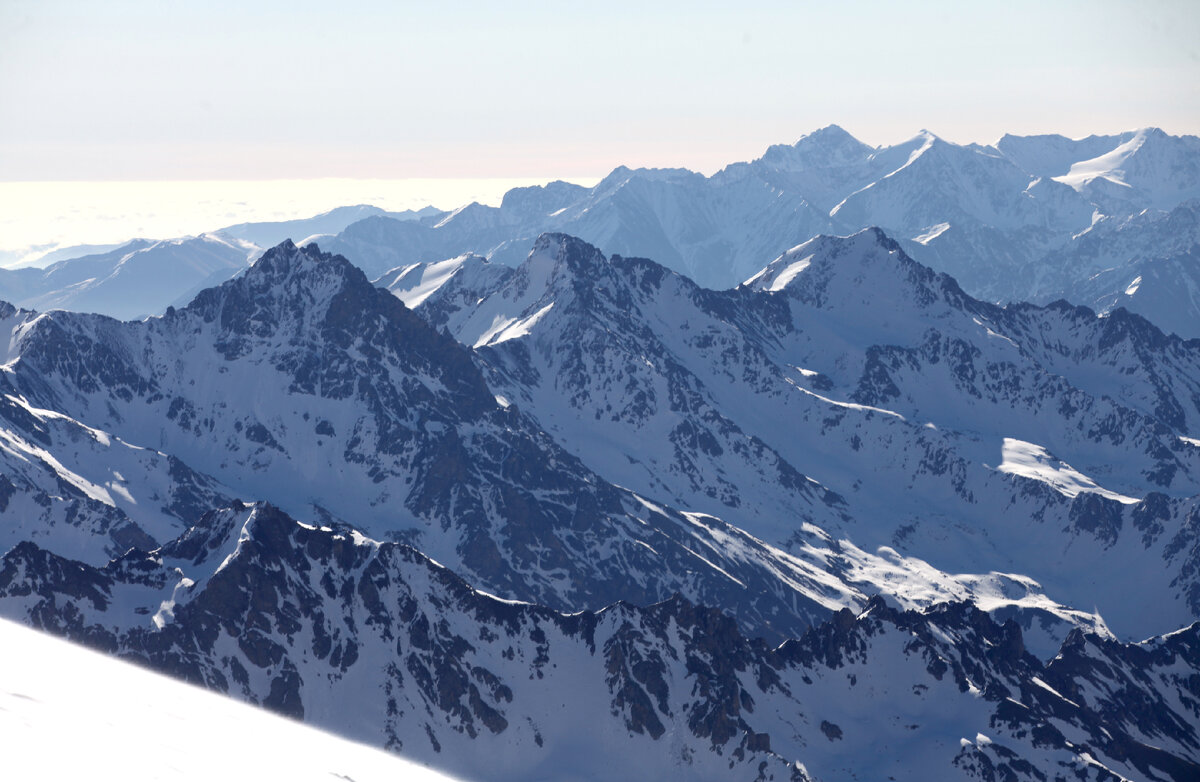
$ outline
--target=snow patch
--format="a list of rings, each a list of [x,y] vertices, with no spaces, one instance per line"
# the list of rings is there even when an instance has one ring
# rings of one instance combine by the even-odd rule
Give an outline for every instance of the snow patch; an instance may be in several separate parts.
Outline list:
[[[1101,488],[1095,481],[1053,456],[1042,446],[1013,438],[1004,438],[1002,449],[1002,462],[997,469],[1001,472],[1012,474],[1046,483],[1062,494],[1072,498],[1083,492],[1091,492],[1127,504],[1136,504],[1140,500]]]
[[[194,586],[195,581],[183,575],[182,570],[176,568],[176,573],[180,576],[180,580],[173,589],[171,598],[161,602],[159,610],[152,617],[152,621],[157,629],[161,630],[174,619],[174,609],[180,596],[180,590],[187,590]]]
[[[462,267],[466,260],[472,256],[468,254],[451,259],[430,264],[426,266],[421,272],[420,278],[416,285],[406,290],[393,290],[394,295],[401,299],[408,308],[415,309],[450,280]],[[410,274],[416,264],[404,269],[398,277],[404,277]]]
[[[922,245],[926,245],[938,237],[951,227],[948,222],[944,222],[930,227],[923,233],[913,238],[913,241]]]
[[[519,319],[502,321],[483,335],[473,346],[477,348],[487,345],[495,345],[511,340],[527,336],[538,321],[544,317],[553,307],[555,303],[551,302],[533,314],[523,319]]]
[[[791,264],[778,274],[767,289],[769,292],[777,292],[784,289],[797,275],[810,266],[813,256],[811,254]]]
[[[1123,168],[1127,159],[1141,148],[1147,137],[1147,131],[1144,129],[1139,131],[1128,141],[1118,146],[1108,153],[1092,159],[1078,162],[1073,164],[1067,174],[1052,179],[1067,185],[1078,191],[1082,191],[1086,185],[1096,179],[1105,179],[1112,183],[1126,188],[1131,187],[1124,180],[1125,173]]]

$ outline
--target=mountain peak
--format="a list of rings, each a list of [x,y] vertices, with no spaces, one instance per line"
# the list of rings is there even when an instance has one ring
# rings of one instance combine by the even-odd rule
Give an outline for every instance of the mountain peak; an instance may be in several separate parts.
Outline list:
[[[579,238],[568,234],[547,232],[540,235],[535,242],[531,250],[530,257],[539,256],[549,257],[557,264],[570,269],[572,273],[592,276],[600,269],[607,265],[608,261],[598,248]]]
[[[562,233],[542,233],[535,242],[526,262],[518,269],[531,283],[529,291],[538,290],[543,293],[553,290],[564,292],[569,288],[574,290],[576,294],[593,291],[599,287],[619,288],[614,279],[614,270],[608,258],[595,246],[577,237]]]
[[[242,275],[198,295],[179,317],[198,317],[206,323],[215,323],[220,332],[217,343],[227,360],[253,351],[258,344],[270,351],[281,345],[282,335],[301,334],[319,335],[328,343],[344,349],[355,342],[376,339],[376,346],[388,344],[423,366],[431,360],[426,353],[439,355],[437,360],[450,363],[452,373],[460,371],[466,355],[458,356],[453,339],[437,334],[395,296],[371,284],[363,272],[342,256],[322,252],[315,244],[299,247],[288,240],[270,249]],[[470,396],[482,398],[482,382],[468,372],[469,377]]]
[[[813,144],[820,144],[824,146],[830,146],[846,144],[862,144],[853,135],[838,125],[830,124],[805,135],[796,143],[806,142]]]
[[[545,217],[581,199],[589,192],[588,188],[560,180],[556,180],[543,185],[537,185],[510,189],[504,194],[500,208],[504,211],[517,213],[529,217]]]
[[[878,228],[869,228],[849,236],[818,236],[788,251],[743,285],[753,290],[785,294],[788,298],[814,310],[835,311],[858,322],[865,332],[875,330],[875,342],[890,342],[902,336],[915,339],[929,318],[964,309],[973,311],[986,306],[966,295],[951,276],[938,273],[909,257],[898,243]]]
[[[780,169],[800,170],[841,166],[864,160],[873,152],[872,148],[857,139],[838,125],[829,125],[805,135],[792,145],[772,145],[759,160],[763,163]]]
[[[766,267],[741,285],[751,289],[772,292],[782,291],[803,284],[802,274],[810,277],[817,274],[832,273],[836,267],[844,267],[848,261],[857,266],[874,265],[900,258],[909,260],[899,245],[878,227],[871,227],[848,236],[819,235],[787,251]],[[807,271],[816,261],[816,266],[811,273]]]
[[[644,184],[672,185],[694,181],[702,181],[706,179],[704,175],[685,168],[638,168],[634,169],[621,165],[616,168],[596,185],[590,192],[594,195],[599,194],[610,194],[630,184]]]
[[[201,312],[206,322],[222,312],[222,323],[226,322],[230,306],[236,304],[235,309],[259,311],[269,307],[269,302],[291,300],[302,302],[305,310],[312,310],[319,301],[326,305],[335,295],[348,287],[363,289],[371,287],[364,273],[342,256],[322,252],[316,243],[299,247],[287,239],[268,250],[241,275],[220,286],[203,290],[186,309]]]
[[[567,234],[547,232],[538,237],[526,259],[492,295],[478,301],[459,322],[454,332],[462,342],[477,346],[499,343],[525,333],[554,307],[559,311],[578,302],[587,309],[596,305],[598,297],[614,301],[618,307],[627,305],[628,291],[614,267],[599,249],[583,240]]]
[[[311,269],[322,263],[336,263],[332,255],[322,252],[316,243],[311,243],[299,248],[289,237],[277,245],[266,250],[261,257],[252,264],[246,276],[285,276],[299,273],[303,270]],[[350,263],[339,256],[338,260],[347,265]]]

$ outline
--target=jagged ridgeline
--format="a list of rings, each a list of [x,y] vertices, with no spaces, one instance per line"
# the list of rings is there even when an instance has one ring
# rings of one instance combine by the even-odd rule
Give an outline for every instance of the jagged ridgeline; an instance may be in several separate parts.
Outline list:
[[[560,778],[833,779],[851,775],[914,780],[931,778],[1194,779],[1199,772],[1195,681],[1200,667],[1200,625],[1139,644],[1123,644],[1076,630],[1048,664],[1026,652],[1016,622],[997,623],[970,603],[943,604],[923,612],[901,612],[874,597],[860,615],[846,610],[777,649],[744,635],[726,614],[679,597],[643,608],[621,602],[597,612],[564,614],[483,594],[409,546],[299,524],[271,505],[237,506],[209,513],[184,535],[150,554],[134,550],[100,568],[65,560],[30,543],[19,544],[0,563],[0,590],[6,610],[39,627],[476,779]],[[127,622],[127,611],[148,621]]]
[[[1197,589],[1198,349],[1129,314],[1102,319],[1077,308],[986,305],[915,261],[879,230],[843,239],[821,237],[786,254],[743,287],[716,293],[646,259],[613,257],[562,233],[542,236],[518,269],[496,268],[477,256],[394,270],[375,285],[347,259],[285,241],[239,276],[158,317],[132,323],[69,312],[2,311],[9,349],[0,378],[0,546],[0,613],[474,778],[887,778],[1193,778],[1197,770],[1197,628]]]

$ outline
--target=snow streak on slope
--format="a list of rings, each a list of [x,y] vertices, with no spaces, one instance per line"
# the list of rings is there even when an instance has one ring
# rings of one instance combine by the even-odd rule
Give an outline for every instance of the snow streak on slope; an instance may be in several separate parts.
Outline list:
[[[432,294],[448,282],[451,277],[458,273],[468,261],[479,256],[463,255],[456,258],[428,265],[413,265],[395,270],[377,283],[389,289],[411,309],[419,306]]]
[[[319,731],[288,719],[0,619],[0,648],[4,648],[4,665],[0,667],[0,735],[2,739],[4,776],[14,780],[93,780],[97,782],[126,782],[131,779],[209,782],[213,780],[290,780],[296,782],[327,782],[337,779],[359,782],[449,782],[452,778],[392,754]]]
[[[1056,177],[1054,179],[1070,186],[1079,192],[1094,179],[1103,178],[1122,187],[1130,187],[1125,181],[1122,166],[1129,157],[1140,149],[1145,142],[1145,131],[1139,131],[1134,137],[1101,156],[1073,164],[1067,174]]]
[[[1075,497],[1082,492],[1089,492],[1127,504],[1137,504],[1140,500],[1103,489],[1091,479],[1052,456],[1044,447],[1013,438],[1004,438],[1002,452],[1003,462],[996,468],[1000,471],[1029,478],[1047,483],[1068,497]]]

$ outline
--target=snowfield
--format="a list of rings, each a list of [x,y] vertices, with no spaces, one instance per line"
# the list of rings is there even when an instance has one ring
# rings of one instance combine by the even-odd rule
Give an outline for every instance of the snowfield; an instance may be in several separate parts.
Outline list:
[[[453,778],[387,752],[377,750],[27,628],[7,620],[0,620],[0,646],[4,651],[4,666],[0,666],[0,741],[4,778],[12,780],[89,780],[99,782],[170,780],[178,782],[211,782],[215,780],[288,780],[292,782],[329,782],[334,779],[361,782],[449,782]]]

